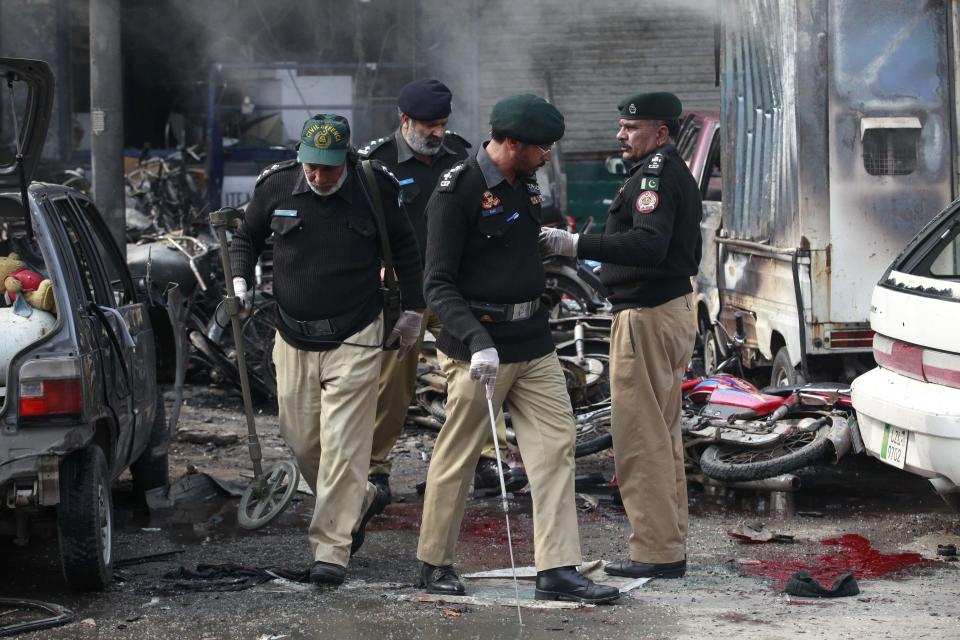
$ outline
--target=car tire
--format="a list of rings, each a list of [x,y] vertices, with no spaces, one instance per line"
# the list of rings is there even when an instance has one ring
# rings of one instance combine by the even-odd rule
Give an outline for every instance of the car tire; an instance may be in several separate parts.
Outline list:
[[[804,384],[806,381],[804,377],[793,364],[788,350],[786,346],[779,349],[775,355],[772,366],[770,382],[770,387],[780,387]]]
[[[169,482],[168,450],[170,439],[170,435],[166,421],[165,406],[162,393],[158,387],[154,418],[147,447],[131,465],[130,469],[133,481],[133,488],[136,495],[141,497],[148,491],[155,488],[166,486]]]
[[[98,446],[92,445],[70,455],[62,462],[60,472],[60,503],[57,509],[57,525],[64,578],[72,588],[83,591],[103,590],[111,583],[113,564],[112,548],[113,534],[113,516],[111,486],[106,458]]]

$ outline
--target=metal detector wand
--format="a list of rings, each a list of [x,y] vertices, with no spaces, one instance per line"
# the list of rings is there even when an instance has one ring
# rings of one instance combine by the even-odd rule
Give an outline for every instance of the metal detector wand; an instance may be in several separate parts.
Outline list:
[[[503,470],[497,435],[495,414],[492,402],[495,384],[487,382],[485,386],[487,405],[492,432],[497,468],[501,491],[502,505],[505,520],[512,574],[514,586],[517,611],[519,624],[523,625],[519,596],[518,581],[515,564],[510,525],[507,495]]]

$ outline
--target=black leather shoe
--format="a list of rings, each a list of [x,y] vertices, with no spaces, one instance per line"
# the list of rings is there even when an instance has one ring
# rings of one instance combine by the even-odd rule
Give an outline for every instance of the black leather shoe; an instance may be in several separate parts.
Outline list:
[[[617,600],[620,596],[619,590],[615,587],[598,584],[578,573],[575,567],[567,566],[538,572],[536,581],[535,600],[559,600],[590,603],[605,603]]]
[[[418,587],[423,588],[429,593],[443,595],[464,595],[465,591],[464,587],[451,565],[443,566],[436,566],[423,562],[421,567],[420,578],[418,583]]]
[[[603,569],[608,575],[635,578],[680,578],[685,575],[686,567],[686,560],[669,563],[643,563],[628,559],[626,560],[609,563]]]
[[[311,568],[309,574],[310,582],[317,585],[339,585],[343,583],[345,578],[345,567],[336,564],[319,561],[316,561]]]
[[[475,471],[474,488],[474,493],[500,493],[500,484],[496,460],[489,458],[480,458]],[[528,483],[528,479],[523,468],[511,468],[504,463],[502,465],[506,490],[510,492],[521,490]]]
[[[368,481],[378,487],[385,495],[387,504],[392,503],[392,495],[389,483],[389,474],[373,474],[368,476]]]
[[[372,517],[381,513],[389,503],[389,499],[378,486],[374,498],[363,515],[358,530],[352,533],[351,556],[357,552],[363,543],[365,538],[365,528]]]

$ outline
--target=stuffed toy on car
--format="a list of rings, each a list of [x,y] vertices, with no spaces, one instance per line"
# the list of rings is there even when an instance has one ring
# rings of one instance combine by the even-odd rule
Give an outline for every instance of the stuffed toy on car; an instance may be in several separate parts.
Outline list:
[[[50,280],[43,277],[38,273],[28,268],[27,264],[21,260],[17,253],[12,253],[5,257],[0,257],[0,283],[2,283],[7,304],[13,304],[16,308],[18,298],[23,298],[28,304],[34,308],[55,313],[55,305],[54,292]]]

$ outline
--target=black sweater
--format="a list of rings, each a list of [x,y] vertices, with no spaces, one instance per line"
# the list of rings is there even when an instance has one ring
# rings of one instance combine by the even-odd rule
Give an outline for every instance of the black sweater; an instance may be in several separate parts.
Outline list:
[[[580,236],[577,257],[601,261],[600,278],[610,291],[609,299],[615,310],[633,307],[654,307],[692,291],[690,278],[697,273],[702,251],[700,225],[702,214],[702,204],[698,185],[672,143],[659,148],[631,169],[630,175],[610,207],[603,233]]]
[[[554,350],[548,323],[548,312],[545,306],[528,319],[509,322],[481,323],[468,305],[468,301],[515,304],[537,299],[545,290],[545,276],[538,248],[540,221],[539,188],[534,178],[517,179],[513,186],[504,180],[489,186],[474,156],[443,176],[427,207],[427,246],[424,288],[429,307],[443,322],[443,330],[437,341],[438,348],[452,359],[469,360],[473,352],[496,346],[501,363],[520,362],[544,356]]]
[[[280,307],[293,318],[304,321],[334,318],[355,311],[359,314],[352,326],[343,328],[351,335],[374,319],[382,306],[380,294],[381,245],[374,215],[366,193],[358,178],[358,168],[348,161],[348,176],[339,191],[323,198],[311,192],[299,163],[291,162],[271,167],[261,176],[240,228],[233,237],[230,249],[231,264],[235,274],[253,283],[254,267],[268,237],[273,233],[273,292]],[[407,216],[398,205],[398,186],[396,180],[374,161],[394,263],[405,309],[419,309],[425,307],[421,284],[422,272],[417,244]],[[305,344],[278,322],[278,328],[285,339],[299,348],[321,350],[334,347]]]

